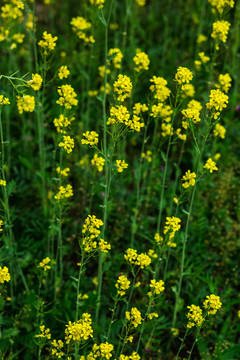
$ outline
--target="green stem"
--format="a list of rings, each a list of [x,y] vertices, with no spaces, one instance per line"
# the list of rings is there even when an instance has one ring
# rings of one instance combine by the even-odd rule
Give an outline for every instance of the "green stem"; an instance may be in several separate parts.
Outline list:
[[[105,237],[105,232],[107,225],[107,206],[109,190],[110,185],[111,173],[111,167],[109,170],[109,165],[107,151],[107,127],[106,104],[106,97],[107,75],[107,69],[108,63],[107,59],[108,49],[108,34],[109,24],[112,12],[113,0],[111,0],[108,17],[105,28],[105,64],[104,85],[104,89],[102,105],[103,110],[104,130],[104,139],[103,143],[104,149],[104,155],[105,159],[107,159],[106,163],[105,172],[105,186],[104,207],[103,223],[104,222],[102,233],[104,239]],[[98,294],[96,308],[96,322],[98,322],[99,313],[101,305],[102,277],[103,279],[103,255],[101,251],[99,255],[98,272]]]
[[[200,331],[201,328],[198,328],[196,336],[190,351],[189,354],[188,360],[192,359],[191,358],[192,353],[196,343],[197,342],[199,337]]]
[[[188,333],[188,329],[187,329],[184,335],[184,339],[183,337],[181,344],[175,357],[174,360],[177,360],[178,358],[178,356],[184,345],[184,342]]]

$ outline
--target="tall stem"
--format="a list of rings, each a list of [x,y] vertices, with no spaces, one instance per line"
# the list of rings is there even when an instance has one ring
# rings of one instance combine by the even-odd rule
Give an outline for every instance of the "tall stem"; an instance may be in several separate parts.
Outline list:
[[[113,0],[111,0],[109,12],[107,21],[105,27],[105,64],[104,85],[104,89],[102,105],[103,110],[104,130],[104,140],[103,142],[105,159],[107,159],[106,163],[105,172],[105,185],[104,208],[103,221],[104,223],[102,233],[103,238],[105,238],[105,232],[107,225],[107,207],[109,191],[111,175],[111,168],[109,169],[108,155],[107,150],[107,127],[106,104],[106,97],[107,75],[107,69],[108,63],[107,59],[108,49],[108,32],[109,24],[112,12]],[[96,322],[98,322],[99,313],[101,305],[102,277],[103,279],[103,255],[101,251],[99,255],[98,272],[98,294],[96,308]]]

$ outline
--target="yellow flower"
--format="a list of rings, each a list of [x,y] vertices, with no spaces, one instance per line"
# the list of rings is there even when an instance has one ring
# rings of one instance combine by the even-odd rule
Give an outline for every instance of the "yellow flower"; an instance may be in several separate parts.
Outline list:
[[[218,80],[219,80],[219,84],[214,85],[219,88],[220,87],[225,93],[229,93],[228,92],[231,86],[231,82],[232,80],[229,74],[227,73],[225,74],[220,74]]]
[[[99,244],[99,250],[102,252],[106,253],[111,249],[111,245],[102,239],[100,239]]]
[[[11,104],[10,103],[8,98],[3,96],[4,95],[0,95],[0,106],[5,105]]]
[[[58,147],[63,147],[65,149],[67,153],[71,153],[74,147],[74,139],[73,139],[69,136],[63,136],[63,141],[58,144],[60,146]]]
[[[46,257],[46,258],[42,260],[39,264],[40,267],[43,268],[44,271],[46,271],[52,268],[51,267],[49,264],[51,261],[52,260],[48,257]]]
[[[41,333],[37,335],[34,336],[37,337],[44,338],[48,339],[51,339],[51,335],[50,330],[49,328],[45,329],[45,325],[41,325],[40,328]]]
[[[140,7],[145,6],[146,2],[146,0],[136,0],[136,2]]]
[[[2,228],[4,224],[4,223],[1,219],[0,222],[0,232],[4,231],[3,230],[3,228]]]
[[[133,59],[134,62],[136,66],[135,66],[134,70],[138,72],[140,72],[142,70],[148,70],[149,68],[150,61],[148,55],[144,52],[138,50],[137,49],[136,54]]]
[[[2,268],[0,265],[0,283],[9,282],[11,279],[9,272],[9,269],[5,266]]]
[[[93,336],[92,322],[91,315],[87,313],[83,313],[82,315],[82,319],[78,320],[77,322],[73,322],[73,324],[70,320],[66,326],[65,333],[65,338],[66,344],[68,344],[73,341],[75,342],[85,341],[89,339],[90,337],[94,337]]]
[[[62,170],[61,171],[60,167],[56,167],[58,168],[56,170],[58,174],[61,174],[61,176],[66,177],[69,175],[70,169],[69,167],[68,169],[68,167]]]
[[[156,318],[158,318],[158,314],[154,312],[155,313],[150,313],[148,316],[149,320],[151,320],[155,317]]]
[[[61,106],[63,106],[67,109],[71,109],[73,105],[74,106],[76,106],[78,104],[78,100],[76,99],[77,95],[71,85],[63,85],[58,88],[58,92],[60,96],[60,98],[55,102]]]
[[[152,162],[152,152],[148,150],[145,154],[144,151],[141,155],[141,157],[145,159],[149,162]]]
[[[219,117],[220,113],[223,109],[227,107],[228,101],[228,96],[218,89],[216,90],[211,90],[210,92],[210,96],[209,101],[206,105],[207,109],[209,109],[211,112],[212,110],[212,116],[216,119]]]
[[[33,96],[27,95],[23,95],[22,97],[18,96],[17,97],[17,105],[19,113],[21,114],[25,111],[26,112],[33,112],[35,108],[35,98]]]
[[[175,79],[179,85],[183,85],[183,84],[187,83],[187,84],[192,80],[193,76],[192,72],[187,68],[185,67],[178,67],[177,72],[175,75]]]
[[[228,6],[232,8],[234,5],[234,1],[232,0],[208,0],[211,5],[212,5],[221,15],[225,6]]]
[[[223,139],[225,138],[226,129],[221,125],[220,124],[216,124],[214,131],[214,136],[218,136]]]
[[[184,84],[186,85],[182,85],[181,89],[183,94],[181,94],[189,97],[193,97],[195,93],[195,89],[193,85],[191,84]]]
[[[105,159],[101,157],[98,157],[97,153],[96,155],[95,153],[93,160],[92,158],[91,163],[94,167],[95,165],[97,169],[100,173],[103,169],[103,167],[105,163]]]
[[[216,163],[210,158],[209,158],[204,166],[204,168],[208,169],[210,172],[211,173],[214,171],[212,170],[216,170],[217,172],[218,168],[216,167]]]
[[[43,80],[42,81],[42,77],[38,74],[32,74],[32,80],[30,80],[26,83],[31,87],[36,91],[37,91],[41,88]]]
[[[128,167],[128,164],[124,161],[126,160],[116,160],[117,171],[120,172],[124,172],[122,171]]]
[[[122,275],[118,278],[116,285],[115,283],[115,287],[119,290],[117,292],[120,296],[124,296],[126,292],[126,290],[128,290],[130,286],[130,282],[126,276]]]
[[[6,186],[6,181],[1,179],[0,180],[0,186]]]
[[[59,191],[58,192],[55,196],[55,199],[59,200],[73,196],[73,192],[72,187],[69,183],[66,187],[62,186],[59,187]]]
[[[226,42],[228,33],[230,27],[230,23],[227,21],[223,20],[221,21],[219,20],[213,23],[213,30],[211,36],[213,38],[224,43]]]
[[[191,173],[189,169],[182,178],[182,181],[184,181],[182,184],[183,187],[186,188],[191,187],[189,186],[194,186],[195,184],[196,173],[194,172]]]
[[[89,22],[84,18],[79,16],[72,19],[70,23],[72,25],[73,31],[77,34],[78,38],[82,40],[86,43],[94,43],[95,41],[92,35],[88,36],[87,37],[86,32],[90,30],[92,26],[90,22]]]
[[[131,96],[132,87],[132,83],[130,78],[129,77],[125,75],[119,74],[117,80],[113,83],[114,91],[117,95],[117,100],[121,102],[123,102],[126,98]]]
[[[49,35],[45,30],[42,37],[43,39],[38,42],[38,45],[44,49],[44,54],[46,55],[50,52],[48,51],[53,51],[56,45],[56,42],[58,38],[57,36],[53,37],[50,33]]]
[[[160,77],[153,76],[153,78],[149,81],[153,83],[150,87],[151,92],[155,93],[154,94],[154,98],[158,100],[159,102],[163,102],[169,97],[171,92],[170,89],[167,88],[167,82],[164,78]]]
[[[131,310],[126,312],[125,315],[126,318],[129,322],[130,320],[131,325],[136,328],[140,323],[141,325],[142,319],[141,314],[139,310],[135,307],[131,308]]]
[[[135,104],[133,107],[133,114],[138,115],[140,115],[141,112],[145,112],[148,111],[148,106],[146,104],[136,103]]]
[[[160,293],[164,291],[165,287],[163,286],[164,284],[165,283],[161,280],[157,282],[155,279],[151,280],[150,285],[150,286],[152,289],[150,294],[152,295],[153,294],[159,295]]]
[[[201,327],[204,320],[204,319],[202,316],[202,311],[199,306],[192,305],[187,307],[189,310],[187,317],[188,321],[187,328],[191,328],[195,326],[200,327]]]
[[[208,313],[208,315],[216,314],[217,310],[221,308],[222,304],[220,300],[220,297],[213,294],[206,296],[206,299],[203,304],[204,308],[207,309]]]
[[[109,49],[108,53],[108,57],[113,59],[107,61],[110,61],[108,62],[112,61],[113,64],[116,69],[120,69],[121,67],[121,62],[123,58],[123,55],[120,49],[116,48],[111,48],[113,49]]]
[[[52,355],[53,355],[60,359],[61,358],[65,355],[64,354],[61,349],[63,348],[64,344],[62,341],[63,340],[53,340],[51,343],[51,344],[53,347],[51,350]]]
[[[83,133],[83,136],[87,139],[82,139],[81,142],[82,144],[86,144],[92,146],[97,145],[98,143],[98,134],[94,131],[88,131],[85,133]]]
[[[99,9],[103,8],[105,1],[106,0],[90,0],[90,4],[95,6]]]
[[[58,71],[58,75],[59,79],[67,78],[69,76],[70,72],[67,67],[68,66],[61,66]]]
[[[206,56],[204,52],[201,52],[198,54],[203,64],[204,62],[204,64],[210,61],[210,58],[207,56]]]

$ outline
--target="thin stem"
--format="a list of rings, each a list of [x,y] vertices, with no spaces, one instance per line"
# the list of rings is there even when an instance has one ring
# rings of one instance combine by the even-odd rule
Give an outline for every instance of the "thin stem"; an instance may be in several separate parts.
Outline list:
[[[106,160],[108,156],[107,153],[107,127],[106,104],[106,97],[107,75],[107,70],[108,62],[107,58],[108,50],[108,32],[109,24],[112,12],[113,0],[110,2],[110,7],[105,29],[105,64],[104,85],[104,89],[102,105],[103,110],[104,130],[104,137],[103,141],[104,151],[104,156]],[[107,225],[107,206],[109,191],[111,175],[111,167],[109,170],[109,163],[110,162],[106,161],[105,174],[105,185],[104,208],[103,221],[104,223],[102,233],[103,238],[105,238],[105,232]],[[98,294],[96,308],[96,322],[98,322],[99,313],[101,305],[102,277],[103,279],[103,255],[101,251],[99,255],[98,272]]]
[[[188,329],[187,329],[184,335],[184,339],[183,337],[181,344],[175,357],[174,360],[177,360],[178,358],[178,356],[184,345],[185,340],[188,333]]]
[[[196,343],[197,342],[199,337],[200,331],[201,328],[198,328],[196,336],[190,351],[189,354],[188,360],[190,360],[192,353]]]

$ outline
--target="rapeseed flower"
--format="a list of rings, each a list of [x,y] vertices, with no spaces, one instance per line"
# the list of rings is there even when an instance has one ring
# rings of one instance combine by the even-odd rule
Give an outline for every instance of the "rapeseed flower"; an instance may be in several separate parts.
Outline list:
[[[63,136],[63,141],[61,141],[58,145],[59,147],[63,147],[65,149],[67,153],[71,153],[74,147],[74,139],[73,139],[69,136]]]
[[[117,100],[121,102],[123,102],[126,98],[131,96],[132,87],[132,83],[130,78],[129,77],[125,75],[119,74],[117,80],[113,83],[114,91],[117,95]]]
[[[17,105],[19,113],[20,114],[22,114],[24,112],[33,112],[35,108],[35,98],[33,96],[27,95],[23,95],[22,97],[18,96],[16,97],[17,101]]]
[[[134,62],[136,66],[135,66],[134,70],[138,72],[142,71],[143,70],[148,70],[149,68],[150,61],[148,55],[146,53],[139,50],[138,51],[137,49],[136,54],[133,59]]]
[[[209,315],[213,315],[216,314],[217,310],[219,310],[221,308],[222,304],[220,300],[220,297],[213,294],[206,296],[206,299],[203,304],[204,308],[207,310],[207,314]]]
[[[188,314],[186,315],[188,320],[187,328],[191,328],[195,326],[197,327],[201,327],[204,320],[204,319],[202,315],[202,309],[198,306],[194,305],[192,305],[187,307],[189,310]]]
[[[141,314],[139,310],[135,307],[134,307],[130,309],[132,310],[126,312],[125,315],[126,318],[129,322],[130,320],[130,327],[131,325],[136,328],[137,326],[141,324],[142,320]]]
[[[118,278],[116,285],[115,283],[115,287],[118,289],[117,292],[120,296],[124,296],[126,292],[126,290],[128,290],[130,286],[130,282],[126,276],[122,275]]]
[[[70,72],[67,67],[68,66],[63,66],[65,65],[61,66],[58,70],[58,75],[59,79],[68,78],[68,77],[70,73]]]
[[[40,90],[40,89],[42,85],[43,80],[41,76],[38,74],[32,74],[32,80],[30,80],[27,82],[28,86],[32,87],[33,89],[33,90],[37,91]]]
[[[214,169],[215,170],[217,171],[218,169],[215,162],[210,158],[209,158],[204,166],[204,168],[208,169],[210,172],[211,173],[212,173]]]
[[[58,38],[57,36],[53,37],[50,33],[48,35],[47,31],[44,31],[42,38],[43,39],[38,42],[38,45],[44,49],[44,53],[42,53],[46,55],[51,51],[53,51],[56,45],[56,40],[57,42]]]
[[[9,282],[11,279],[9,272],[9,269],[5,266],[2,268],[0,265],[0,283]]]
[[[196,177],[196,173],[194,172],[191,173],[189,169],[182,178],[182,181],[184,181],[182,184],[183,187],[186,188],[191,187],[189,186],[194,186],[196,181],[195,179]]]
[[[83,136],[87,139],[83,139],[82,138],[81,143],[84,144],[88,145],[93,146],[98,144],[98,134],[94,131],[88,131],[85,133],[83,133]]]

